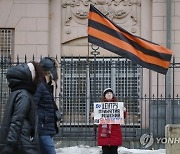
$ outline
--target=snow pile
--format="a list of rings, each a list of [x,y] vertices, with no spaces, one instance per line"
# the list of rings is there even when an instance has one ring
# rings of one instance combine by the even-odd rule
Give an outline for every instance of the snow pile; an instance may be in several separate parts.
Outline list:
[[[57,154],[68,154],[66,153],[75,154],[100,154],[101,151],[101,147],[96,147],[84,146],[83,145],[79,146],[67,147],[56,149]],[[166,153],[165,149],[153,150],[149,150],[133,149],[128,149],[123,147],[119,147],[118,149],[118,153],[121,154],[166,154]]]

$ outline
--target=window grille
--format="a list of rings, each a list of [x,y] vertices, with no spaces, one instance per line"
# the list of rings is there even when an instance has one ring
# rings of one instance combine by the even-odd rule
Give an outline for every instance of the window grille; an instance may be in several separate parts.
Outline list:
[[[0,75],[0,94],[1,92],[0,101],[0,122],[1,122],[3,115],[4,108],[4,104],[6,103],[9,93],[7,84],[6,75],[7,69],[9,65],[10,60],[12,55],[13,50],[13,46],[14,30],[12,29],[4,29],[0,28],[0,60],[1,64]]]
[[[12,29],[0,29],[0,50],[1,58],[3,57],[4,59],[12,56],[13,46],[13,36],[14,30]]]

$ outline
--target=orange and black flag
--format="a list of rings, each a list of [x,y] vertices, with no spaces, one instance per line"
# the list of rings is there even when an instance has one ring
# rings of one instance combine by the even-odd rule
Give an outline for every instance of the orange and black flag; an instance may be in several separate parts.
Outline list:
[[[149,69],[165,75],[167,73],[170,63],[172,55],[172,51],[164,47],[157,44],[144,39],[137,36],[133,35],[111,21],[104,15],[92,5],[90,5],[90,8],[88,22],[88,42],[90,42],[103,48],[129,59],[133,62],[142,66]]]

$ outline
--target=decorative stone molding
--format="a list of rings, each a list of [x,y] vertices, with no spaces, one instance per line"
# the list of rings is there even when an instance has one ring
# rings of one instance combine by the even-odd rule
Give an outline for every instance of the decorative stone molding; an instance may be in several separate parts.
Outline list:
[[[140,11],[141,1],[139,0],[62,0],[62,43],[63,43],[79,38],[88,36],[87,35],[87,31],[83,30],[84,28],[87,29],[88,15],[89,9],[89,5],[92,4],[110,19],[130,32],[136,34],[137,36],[140,32],[140,26],[138,26],[140,22]]]

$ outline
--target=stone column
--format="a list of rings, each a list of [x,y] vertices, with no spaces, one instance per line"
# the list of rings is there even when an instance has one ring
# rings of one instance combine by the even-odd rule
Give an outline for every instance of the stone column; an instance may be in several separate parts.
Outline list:
[[[141,1],[141,37],[150,41],[152,40],[152,0],[148,0],[144,1]],[[147,97],[150,97],[151,93],[151,71],[147,69],[143,69],[142,79],[142,97],[146,96],[145,95],[145,93]],[[141,107],[140,109],[142,114],[140,115],[143,117],[147,117],[141,119],[142,125],[143,128],[147,128],[149,125],[149,105],[148,98],[146,102],[145,103],[143,99],[141,103]]]
[[[61,27],[61,0],[50,0],[49,7],[49,55],[53,57],[55,57],[57,54],[58,60],[60,60],[61,54],[61,31],[60,33]]]

